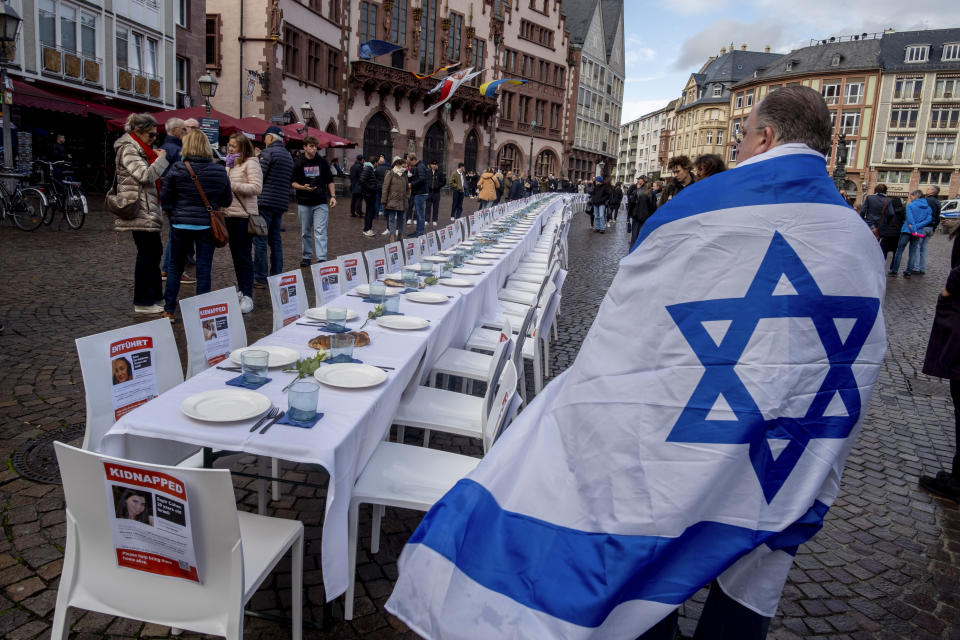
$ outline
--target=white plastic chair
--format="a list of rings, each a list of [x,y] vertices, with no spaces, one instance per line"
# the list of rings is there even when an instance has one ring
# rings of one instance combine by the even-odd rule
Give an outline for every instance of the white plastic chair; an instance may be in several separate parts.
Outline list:
[[[465,387],[467,381],[478,381],[490,382],[497,379],[502,368],[502,363],[511,358],[512,354],[506,350],[511,334],[510,322],[506,319],[499,334],[498,343],[492,356],[465,349],[451,348],[446,349],[432,365],[428,386],[437,387],[437,379],[439,375],[462,377]],[[472,388],[465,388],[462,392],[472,393]]]
[[[338,258],[340,268],[341,284],[341,293],[347,293],[361,284],[368,284],[367,273],[364,267],[362,252],[349,253]]]
[[[459,481],[476,467],[480,459],[458,454],[386,441],[381,441],[358,478],[352,492],[348,523],[348,559],[350,580],[345,596],[344,618],[352,621],[355,590],[359,510],[359,504],[373,504],[371,543],[371,554],[379,551],[379,534],[383,508],[387,506],[426,511]],[[497,399],[484,422],[483,443],[485,452],[490,448],[506,423],[513,407],[512,399],[515,394],[517,373],[512,364],[508,362],[500,378],[497,390]]]
[[[384,248],[386,255],[386,264],[387,272],[392,273],[398,272],[404,264],[403,250],[400,241],[386,244]]]
[[[105,478],[103,459],[126,465],[126,461],[55,443],[63,485],[66,505],[66,546],[50,638],[54,640],[67,640],[69,633],[69,609],[76,608],[239,640],[243,637],[244,607],[289,549],[292,557],[291,578],[292,639],[302,638],[302,595],[303,525],[299,521],[267,517],[237,511],[231,475],[228,470],[193,469],[136,463],[128,464],[177,477],[186,486],[195,551],[201,583],[118,567],[104,486]]]
[[[474,438],[482,438],[486,428],[487,410],[498,387],[495,379],[491,379],[488,383],[484,396],[480,397],[428,386],[418,386],[413,390],[404,394],[392,421],[397,427],[397,441],[403,443],[406,426],[425,429],[424,446],[429,445],[429,432],[434,430]],[[515,353],[511,339],[495,346]],[[492,372],[496,366],[491,366],[488,370]]]
[[[418,262],[420,255],[420,242],[415,238],[409,238],[403,240],[404,261],[406,265],[411,265]]]
[[[188,363],[186,377],[190,378],[229,356],[233,350],[247,346],[247,337],[236,288],[232,286],[223,289],[183,299],[179,302],[187,344]],[[207,353],[205,346],[205,332],[202,323],[226,315],[226,329],[229,333],[230,343],[225,346]],[[214,328],[218,334],[224,330],[222,317]]]
[[[316,306],[324,306],[331,300],[339,296],[341,292],[340,271],[340,267],[339,260],[334,259],[318,263],[311,265],[315,296]]]
[[[433,255],[437,253],[440,249],[439,242],[436,231],[430,231],[423,234],[426,238],[427,246],[427,250],[429,252],[423,255]]]
[[[367,266],[367,272],[368,282],[375,282],[382,279],[387,272],[386,256],[384,247],[380,247],[363,252]]]
[[[309,306],[309,302],[303,280],[303,275],[300,269],[294,270],[268,277],[267,282],[272,304],[273,320],[273,331],[275,332],[303,316]]]
[[[113,379],[111,345],[146,338],[151,339],[153,346],[153,365],[158,395],[182,383],[184,379],[182,367],[171,324],[168,320],[162,318],[75,339],[84,385],[86,412],[86,428],[83,443],[83,449],[97,452],[102,451],[102,439],[117,419],[112,397]],[[199,448],[192,445],[165,444],[153,450],[156,456],[149,461],[166,464],[176,464],[199,452]]]
[[[531,336],[534,320],[539,314],[536,304],[526,308],[522,322],[518,325],[519,329],[513,331],[515,342],[512,359],[517,370],[521,381],[520,392],[524,405],[527,401],[526,393],[525,372],[523,354],[525,350],[525,344]],[[467,349],[488,352],[495,352],[500,342],[501,330],[494,330],[486,329],[481,326],[474,329],[467,341],[465,347]],[[505,324],[510,321],[505,319]]]

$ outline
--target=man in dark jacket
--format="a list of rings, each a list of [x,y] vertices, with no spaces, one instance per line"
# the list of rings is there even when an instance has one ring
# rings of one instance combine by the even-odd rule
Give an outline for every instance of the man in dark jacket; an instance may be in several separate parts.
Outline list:
[[[883,252],[885,262],[888,254],[895,254],[899,243],[900,232],[905,220],[905,206],[901,198],[895,196],[888,198],[889,206],[883,207],[881,218],[879,219],[876,232],[879,238],[881,248]]]
[[[939,190],[939,186],[929,186],[925,193],[925,200],[931,209],[932,217],[931,224],[923,230],[924,237],[920,239],[919,246],[919,251],[917,263],[919,274],[924,275],[927,259],[927,246],[930,239],[935,233],[940,221],[941,204],[938,198]]]
[[[596,185],[590,197],[590,203],[593,208],[593,230],[605,234],[606,222],[606,207],[611,198],[612,190],[609,184],[605,182],[602,176],[596,176],[595,181]]]
[[[265,219],[268,229],[268,237],[258,236],[253,237],[254,253],[254,287],[265,288],[268,274],[267,253],[269,244],[270,252],[269,275],[277,275],[283,270],[283,261],[281,229],[282,216],[287,210],[293,170],[293,158],[283,145],[284,135],[279,126],[269,126],[265,132],[264,139],[266,146],[259,156],[263,178],[262,190],[258,200],[259,213]]]
[[[873,232],[876,237],[880,237],[878,226],[886,208],[890,207],[890,199],[886,196],[887,190],[887,186],[881,183],[876,185],[873,194],[866,197],[861,205],[860,214]]]
[[[377,185],[376,170],[374,166],[371,162],[365,162],[362,169],[359,180],[365,207],[364,223],[364,227],[362,232],[364,236],[371,237],[375,235],[372,229],[373,220],[377,213],[378,209],[377,196]]]
[[[291,185],[295,192],[301,226],[302,257],[300,267],[310,266],[315,256],[319,262],[327,260],[327,230],[329,218],[329,206],[336,206],[335,190],[332,172],[326,159],[318,153],[318,139],[307,135],[303,140],[303,153],[295,162]]]
[[[648,179],[644,174],[637,178],[637,183],[631,187],[628,193],[628,214],[631,237],[630,246],[635,244],[643,224],[654,212],[657,207],[656,197],[649,188]]]
[[[524,185],[524,180],[520,174],[518,173],[516,177],[512,182],[508,198],[511,201],[520,199],[526,196]]]
[[[559,184],[557,179],[553,173],[549,173],[548,178],[548,187],[550,192],[555,192],[559,190]]]
[[[428,189],[425,218],[427,222],[432,222],[432,226],[436,227],[438,225],[439,213],[439,207],[441,195],[441,189],[444,183],[444,176],[439,168],[437,160],[432,160],[429,165],[428,172]]]
[[[349,173],[350,181],[351,199],[350,212],[352,217],[360,217],[363,215],[362,206],[363,198],[362,187],[360,183],[360,178],[363,168],[363,155],[358,155],[355,162],[351,167]]]
[[[611,197],[607,209],[607,217],[609,223],[616,224],[616,223],[623,197],[622,183],[615,183],[617,184],[611,188]]]
[[[377,213],[378,216],[382,216],[384,212],[384,206],[381,200],[383,183],[386,173],[391,169],[384,155],[381,153],[375,166],[375,173],[377,180],[377,193],[376,197]],[[389,234],[389,229],[385,229],[383,235]]]
[[[416,217],[416,230],[415,235],[419,236],[424,233],[425,219],[425,207],[428,194],[429,184],[429,178],[428,171],[425,164],[417,159],[416,154],[410,153],[407,157],[408,170],[410,174],[410,183],[411,195],[414,202],[414,209]]]

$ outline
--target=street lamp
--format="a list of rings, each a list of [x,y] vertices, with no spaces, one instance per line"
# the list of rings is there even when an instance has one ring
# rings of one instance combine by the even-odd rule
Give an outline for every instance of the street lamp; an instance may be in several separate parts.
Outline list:
[[[11,49],[17,38],[18,31],[22,20],[19,14],[5,2],[0,7],[0,46],[2,46],[2,54],[0,54],[0,89],[3,93],[4,98],[2,108],[3,126],[4,168],[9,172],[13,166],[13,155],[10,107],[6,92],[7,88],[7,81],[6,66],[12,62],[12,55],[8,58],[7,54]]]
[[[534,130],[537,125],[537,121],[533,120],[531,123],[531,133],[529,150],[528,165],[528,179],[532,179],[533,147],[533,142]]]
[[[197,82],[199,86],[201,95],[203,96],[205,100],[206,116],[209,118],[211,111],[210,97],[211,98],[215,97],[216,91],[219,83],[215,77],[208,73],[199,78]]]
[[[298,127],[297,130],[301,135],[305,134],[308,130],[309,122],[314,116],[314,112],[312,107],[308,101],[305,101],[300,107],[303,123],[303,127]]]
[[[391,153],[391,157],[388,161],[392,164],[393,159],[393,155],[395,152],[395,147],[396,139],[399,134],[399,130],[395,127],[392,127],[390,131]]]

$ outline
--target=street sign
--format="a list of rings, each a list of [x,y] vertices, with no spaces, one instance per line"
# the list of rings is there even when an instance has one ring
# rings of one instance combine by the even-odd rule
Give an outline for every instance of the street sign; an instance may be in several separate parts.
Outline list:
[[[217,149],[219,142],[219,119],[213,118],[199,118],[199,128],[207,137],[213,147]]]

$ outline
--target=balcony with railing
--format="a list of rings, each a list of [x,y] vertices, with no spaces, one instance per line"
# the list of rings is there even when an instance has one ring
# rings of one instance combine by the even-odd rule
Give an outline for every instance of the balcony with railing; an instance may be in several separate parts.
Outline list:
[[[138,97],[156,101],[162,101],[162,81],[159,77],[141,70],[118,67],[117,72],[117,88],[119,92],[133,95]]]
[[[59,46],[53,43],[41,42],[41,68],[44,75],[84,85],[103,86],[102,71],[102,59],[88,55]]]

